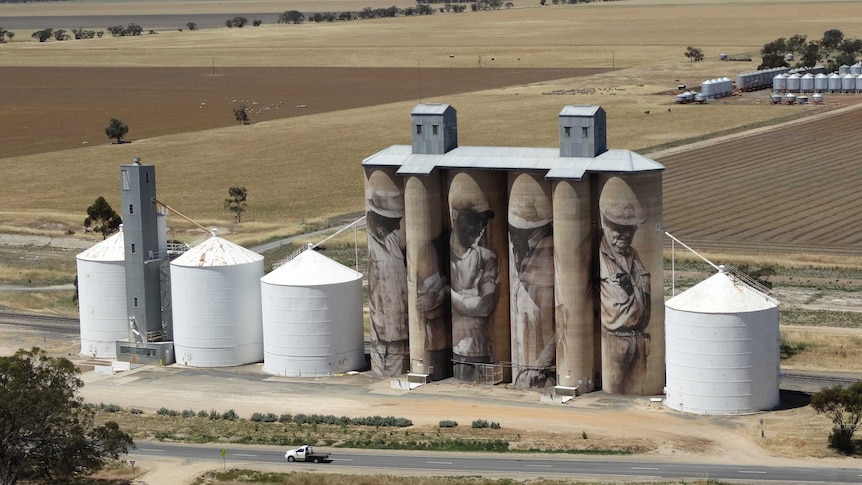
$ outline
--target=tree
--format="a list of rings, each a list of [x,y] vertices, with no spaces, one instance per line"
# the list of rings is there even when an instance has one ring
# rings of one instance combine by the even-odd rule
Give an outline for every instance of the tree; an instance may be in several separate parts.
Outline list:
[[[685,53],[685,56],[690,59],[690,62],[700,62],[704,60],[704,55],[702,49],[693,47],[692,46],[688,46]]]
[[[193,31],[198,29],[197,24],[194,22],[189,22],[185,25],[187,26],[188,30]]]
[[[822,60],[821,48],[819,43],[815,41],[811,41],[800,48],[801,56],[800,63],[804,66],[814,66]]]
[[[37,38],[40,43],[45,42],[53,37],[53,28],[49,28],[33,32],[31,35],[32,38]]]
[[[824,32],[823,37],[821,41],[821,45],[825,48],[830,50],[838,48],[844,38],[844,35],[842,31],[835,29],[831,29]]]
[[[305,16],[300,12],[296,10],[289,10],[291,11],[286,11],[279,15],[278,23],[285,23],[300,24],[305,20]]]
[[[824,389],[812,396],[811,404],[813,409],[819,414],[824,414],[832,420],[834,425],[829,438],[830,447],[834,448],[849,455],[855,453],[855,445],[852,439],[855,432],[862,423],[862,382],[855,382],[846,387],[836,386]]]
[[[234,116],[239,124],[245,125],[249,124],[248,114],[247,113],[247,109],[245,104],[233,109]]]
[[[248,19],[244,17],[238,16],[231,19],[225,20],[225,26],[229,28],[237,27],[238,28],[242,28],[248,23]]]
[[[91,228],[95,232],[100,232],[104,239],[110,234],[117,231],[122,221],[121,217],[115,212],[107,201],[100,195],[92,205],[87,208],[87,217],[84,221],[85,228]]]
[[[129,130],[128,126],[120,120],[115,118],[111,118],[108,127],[105,128],[105,132],[107,136],[111,139],[115,139],[117,144],[121,144],[124,137],[125,137]]]
[[[79,371],[69,359],[49,357],[41,350],[35,347],[29,351],[20,349],[11,357],[0,357],[0,427],[3,431],[3,438],[0,442],[0,484],[13,485],[20,481],[31,483],[69,483],[76,477],[95,472],[135,447],[132,438],[113,421],[94,428],[94,408],[86,405],[76,392],[83,386]]]
[[[65,32],[67,31],[63,29],[59,29],[53,32],[53,36],[55,40],[60,41],[69,40],[70,36]]]
[[[243,186],[234,186],[229,188],[229,197],[224,200],[224,207],[235,214],[237,218],[237,222],[241,222],[242,213],[246,211],[247,189]]]

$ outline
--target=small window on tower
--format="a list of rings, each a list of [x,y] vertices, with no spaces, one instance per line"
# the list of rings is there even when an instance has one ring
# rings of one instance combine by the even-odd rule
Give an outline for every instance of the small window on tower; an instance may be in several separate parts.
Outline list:
[[[147,173],[149,172],[145,173],[145,182],[148,183],[149,183],[149,173]]]
[[[129,214],[134,214],[134,208],[133,204],[130,204],[129,207]]]
[[[416,133],[417,135],[422,134],[422,125],[416,125]]]
[[[437,135],[438,133],[438,125],[432,125],[432,133],[433,135]]]
[[[584,138],[588,138],[589,136],[589,127],[582,127],[582,135]]]
[[[571,135],[571,127],[567,127],[564,127],[564,136],[566,137],[570,137]]]
[[[138,307],[138,299],[136,296],[134,299],[134,307]]]
[[[136,253],[136,248],[134,243],[132,243],[131,246],[131,253],[134,254]]]

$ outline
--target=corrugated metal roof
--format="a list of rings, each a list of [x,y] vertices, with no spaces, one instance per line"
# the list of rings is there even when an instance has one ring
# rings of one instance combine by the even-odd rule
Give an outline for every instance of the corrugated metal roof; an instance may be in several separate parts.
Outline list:
[[[594,158],[588,169],[591,172],[641,172],[648,171],[663,170],[664,166],[654,161],[635,152],[628,150],[612,149],[614,150],[608,150]]]
[[[327,285],[355,281],[362,278],[362,274],[312,250],[306,250],[295,258],[262,277],[261,282],[274,285],[289,286],[314,286]]]
[[[746,285],[735,283],[726,273],[717,273],[689,289],[669,300],[664,304],[669,308],[681,311],[712,314],[717,313],[742,313],[760,311],[778,307],[762,295]]]
[[[559,115],[562,116],[584,116],[591,117],[602,108],[596,105],[566,105],[561,111]]]
[[[363,160],[363,166],[381,166],[400,167],[397,173],[401,175],[417,174],[422,175],[428,174],[435,168],[495,169],[500,170],[547,170],[546,179],[579,179],[587,172],[637,172],[663,170],[663,166],[657,162],[629,150],[609,150],[594,158],[561,157],[559,148],[505,147],[461,146],[443,154],[412,154],[412,145],[393,145]]]
[[[88,261],[125,261],[124,235],[121,229],[121,231],[109,237],[77,255],[77,259]]]
[[[172,265],[191,267],[211,267],[237,265],[251,263],[263,260],[263,256],[224,239],[214,236],[206,240],[200,244],[192,248],[171,262]]]
[[[433,103],[426,103],[424,104],[419,104],[412,110],[411,115],[440,115],[444,114],[447,109],[451,106],[447,104]]]

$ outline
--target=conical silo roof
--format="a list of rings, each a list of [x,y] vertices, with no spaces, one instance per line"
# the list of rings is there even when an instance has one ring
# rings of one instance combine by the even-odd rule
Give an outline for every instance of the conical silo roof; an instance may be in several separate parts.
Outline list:
[[[217,236],[213,236],[189,250],[171,262],[171,265],[191,267],[213,267],[239,265],[251,263],[263,260],[263,256]]]
[[[86,250],[80,253],[76,257],[77,259],[87,261],[125,261],[124,235],[121,228],[119,232],[98,243]]]
[[[316,251],[310,249],[303,252],[290,261],[279,267],[261,278],[262,282],[267,284],[289,286],[314,286],[335,284],[354,281],[362,278],[362,274],[320,254]]]
[[[717,273],[689,289],[669,300],[664,304],[669,308],[681,311],[700,313],[743,313],[760,311],[775,308],[775,304],[758,292],[745,284],[734,282],[726,273]]]

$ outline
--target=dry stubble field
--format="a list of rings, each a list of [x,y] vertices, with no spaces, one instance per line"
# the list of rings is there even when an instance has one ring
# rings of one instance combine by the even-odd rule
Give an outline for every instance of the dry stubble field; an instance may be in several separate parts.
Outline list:
[[[513,9],[508,11],[342,23],[162,33],[156,36],[39,44],[21,32],[13,44],[0,45],[0,65],[4,73],[36,68],[67,74],[74,67],[95,74],[134,68],[190,76],[186,83],[149,83],[136,93],[156,114],[139,119],[117,115],[130,105],[126,96],[111,96],[129,86],[103,85],[81,115],[66,124],[45,122],[81,112],[78,106],[65,115],[43,102],[32,126],[44,125],[44,139],[64,139],[72,148],[0,157],[0,231],[57,235],[69,229],[79,231],[84,208],[98,195],[117,200],[117,166],[139,156],[158,167],[160,198],[196,220],[232,231],[231,238],[246,242],[289,233],[302,221],[355,211],[362,207],[361,159],[392,144],[409,142],[408,113],[417,102],[448,102],[459,110],[459,138],[463,145],[556,146],[558,111],[565,104],[600,104],[608,111],[609,147],[642,150],[841,108],[858,102],[853,96],[827,96],[827,107],[770,106],[762,92],[700,106],[674,106],[668,93],[681,83],[696,87],[703,80],[754,69],[757,63],[720,63],[718,53],[755,56],[762,43],[801,32],[814,39],[832,27],[859,38],[862,12],[854,2],[767,2],[757,4],[705,1],[700,3],[629,1],[602,5]],[[852,228],[806,230],[839,206],[858,215],[860,201],[849,188],[859,181],[832,171],[845,168],[855,149],[833,134],[804,127],[801,132],[778,132],[730,141],[712,150],[671,153],[655,157],[666,164],[665,225],[693,240],[718,246],[729,243],[748,252],[773,244],[783,252],[800,246],[842,253],[859,251]],[[402,68],[406,86],[377,83],[361,96],[377,98],[377,102],[337,105],[333,111],[309,102],[300,88],[294,100],[266,96],[259,83],[281,90],[283,77],[301,77],[335,67],[343,73],[374,68]],[[804,408],[769,414],[770,426],[783,431],[766,454],[829,454],[819,437],[823,419]],[[491,66],[518,70],[526,68],[617,68],[610,72],[551,80],[504,78]],[[456,68],[477,72],[480,57],[483,81],[433,92],[431,69]],[[284,100],[277,116],[261,113],[250,126],[230,126],[233,99],[253,100],[266,107]],[[250,193],[248,221],[235,225],[221,206],[228,185],[247,185]],[[779,178],[797,149],[760,150],[777,133],[790,147],[800,139],[817,148],[792,164],[797,177]],[[109,145],[102,132],[110,117],[119,117],[129,123],[131,144]],[[7,148],[25,125],[27,104],[17,103],[14,122],[0,131],[0,143]],[[202,99],[207,80],[226,81],[230,72],[240,92]],[[42,87],[21,95],[35,99],[64,83],[65,76],[44,75]],[[703,47],[708,60],[692,66],[682,55],[687,45]],[[750,419],[742,418],[731,440],[754,440]],[[139,3],[148,15],[167,7],[162,1]],[[328,79],[308,77],[306,83],[322,91]],[[172,131],[186,120],[201,120],[189,131]],[[809,200],[820,204],[809,214],[791,202],[807,206]],[[225,125],[204,125],[202,111],[213,118]],[[854,113],[831,119],[859,123]],[[834,149],[846,158],[821,156]],[[828,197],[833,191],[847,196],[836,201]],[[707,422],[700,432],[707,437],[712,430]],[[284,107],[293,111],[294,116],[280,114]],[[172,225],[188,227],[175,217]],[[275,11],[291,7],[280,2]]]

